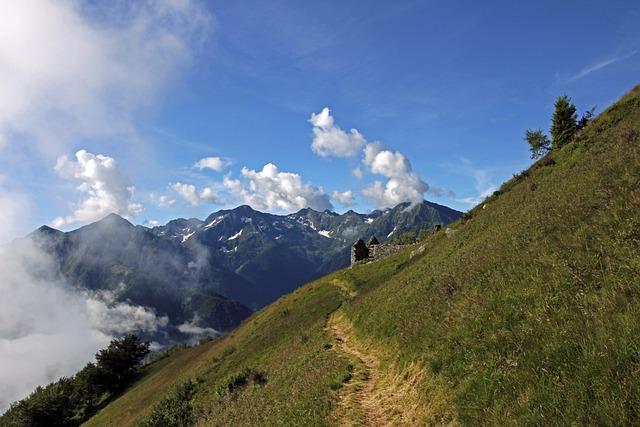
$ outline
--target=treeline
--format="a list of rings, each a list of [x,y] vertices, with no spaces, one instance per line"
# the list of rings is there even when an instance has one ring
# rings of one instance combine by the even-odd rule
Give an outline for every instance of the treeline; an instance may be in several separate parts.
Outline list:
[[[130,384],[138,374],[143,361],[150,351],[148,342],[142,342],[137,336],[130,334],[120,339],[113,339],[107,348],[99,351],[96,355],[96,362],[87,364],[81,371],[69,378],[65,377],[44,387],[39,387],[26,398],[13,404],[7,412],[0,417],[0,425],[10,427],[36,427],[77,426],[92,416],[97,410],[105,405],[115,396]]]
[[[550,129],[551,139],[540,129],[533,130],[529,129],[525,132],[525,139],[529,145],[532,159],[536,159],[545,155],[552,150],[559,148],[572,141],[577,132],[586,127],[593,118],[595,107],[593,107],[582,115],[580,119],[577,118],[577,111],[576,107],[568,96],[564,95],[557,98],[555,104],[555,108]]]

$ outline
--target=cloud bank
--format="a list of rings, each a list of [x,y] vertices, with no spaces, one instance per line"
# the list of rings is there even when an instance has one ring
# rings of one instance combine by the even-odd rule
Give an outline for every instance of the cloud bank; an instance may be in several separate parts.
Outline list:
[[[6,410],[11,402],[25,397],[36,387],[73,374],[94,358],[96,351],[105,347],[113,336],[135,331],[155,332],[168,324],[168,317],[158,317],[148,308],[115,302],[114,294],[109,292],[76,292],[61,280],[50,257],[38,248],[29,240],[20,240],[10,246],[0,247],[0,294],[4,296],[0,300],[0,412]]]
[[[142,3],[110,2],[97,13],[90,5],[75,1],[41,0],[7,0],[0,3],[0,129],[0,145],[9,145],[13,139],[37,144],[38,150],[55,154],[73,147],[78,138],[128,134],[133,130],[132,120],[134,112],[149,106],[162,87],[172,80],[177,71],[190,62],[192,47],[210,31],[211,19],[198,5],[190,1],[153,0]]]
[[[85,223],[97,220],[110,213],[115,213],[130,218],[134,217],[143,211],[142,205],[132,202],[133,193],[135,189],[128,179],[119,171],[115,159],[101,154],[96,155],[80,149],[75,155],[76,159],[72,160],[65,156],[59,157],[54,169],[62,178],[78,180],[82,183],[76,189],[87,196],[77,204],[72,214],[64,217],[58,217],[53,220],[52,225],[57,228],[76,223]]]
[[[308,182],[304,182],[301,175],[290,172],[281,172],[274,163],[267,163],[260,172],[243,166],[241,171],[242,179],[232,179],[229,175],[224,178],[223,185],[231,194],[239,198],[245,203],[262,210],[291,212],[308,207],[320,211],[333,208],[329,197],[321,187],[316,187]]]

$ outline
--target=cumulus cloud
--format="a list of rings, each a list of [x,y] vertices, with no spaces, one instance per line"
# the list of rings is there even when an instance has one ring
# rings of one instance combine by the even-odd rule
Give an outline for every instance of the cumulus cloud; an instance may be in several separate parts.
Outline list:
[[[216,171],[222,171],[225,167],[229,165],[229,162],[219,157],[206,157],[199,160],[194,164],[194,168],[201,170],[206,169],[210,169]]]
[[[331,197],[332,199],[337,201],[341,204],[345,206],[353,206],[355,202],[352,190],[346,190],[348,191],[341,192],[335,191],[333,192]]]
[[[149,199],[153,204],[163,208],[168,208],[174,206],[176,200],[166,195],[156,196],[156,195],[152,193],[149,195]]]
[[[13,138],[36,143],[39,151],[59,152],[75,144],[78,138],[131,133],[133,113],[150,104],[161,88],[165,86],[191,58],[194,41],[203,40],[210,31],[212,20],[202,8],[192,1],[151,0],[143,3],[117,2],[100,3],[100,8],[75,1],[40,0],[9,0],[0,2],[0,125],[0,139],[6,146]]]
[[[224,177],[223,185],[234,195],[241,198],[243,202],[261,210],[291,212],[308,207],[321,211],[333,208],[329,197],[321,187],[316,187],[309,183],[304,181],[301,175],[290,172],[281,172],[273,163],[267,163],[260,172],[244,167],[241,171],[242,179],[233,179],[228,175]]]
[[[313,126],[314,136],[311,149],[320,156],[352,157],[361,152],[363,157],[363,164],[368,167],[370,173],[386,177],[386,182],[376,180],[368,187],[363,190],[362,194],[374,201],[379,208],[394,206],[402,202],[421,203],[425,192],[430,191],[439,195],[450,194],[447,190],[432,188],[413,171],[411,164],[406,156],[400,152],[385,149],[382,143],[378,141],[368,142],[361,133],[354,129],[347,133],[338,127],[328,108],[324,108],[319,114],[312,114],[310,121]],[[332,198],[348,206],[352,199],[334,191]],[[352,174],[358,179],[362,179],[364,172],[359,166],[352,170]]]
[[[357,155],[366,142],[364,138],[356,129],[352,129],[347,133],[339,127],[335,125],[334,118],[331,116],[329,108],[325,107],[319,114],[312,113],[309,121],[313,126],[313,133],[312,150],[321,157],[327,157],[331,156],[340,157],[352,157]]]
[[[173,190],[182,198],[187,201],[193,206],[197,206],[204,202],[207,203],[218,203],[218,197],[215,191],[209,187],[205,187],[199,192],[195,186],[195,185],[177,182],[170,185]]]
[[[396,205],[401,202],[422,203],[425,192],[429,191],[429,185],[420,178],[412,169],[410,162],[402,153],[384,149],[380,142],[372,142],[365,147],[363,161],[370,169],[372,173],[384,176],[388,179],[384,184],[378,180],[362,191],[364,195],[374,200],[379,207],[387,207]]]
[[[80,149],[76,154],[74,161],[65,156],[59,157],[54,170],[63,178],[79,180],[81,184],[77,187],[78,191],[86,194],[86,198],[77,204],[73,213],[65,217],[58,217],[53,220],[52,225],[58,227],[76,223],[84,223],[97,220],[110,213],[115,213],[127,217],[134,217],[143,211],[143,206],[137,203],[132,203],[134,188],[128,179],[119,171],[115,159],[101,154],[96,155]]]

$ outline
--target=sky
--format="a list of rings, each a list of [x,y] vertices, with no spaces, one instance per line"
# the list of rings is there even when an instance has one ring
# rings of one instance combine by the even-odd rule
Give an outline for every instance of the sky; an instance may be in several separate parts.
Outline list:
[[[138,224],[153,226],[178,217],[205,217],[216,210],[247,204],[259,210],[283,214],[304,208],[367,211],[423,198],[466,211],[532,162],[523,135],[527,127],[548,130],[555,97],[569,94],[581,113],[596,105],[599,112],[640,82],[640,5],[630,1],[493,2],[378,1],[273,2],[172,0],[124,1],[7,0],[0,3],[0,210],[3,214],[0,243],[24,235],[44,223],[68,231],[115,212]]]

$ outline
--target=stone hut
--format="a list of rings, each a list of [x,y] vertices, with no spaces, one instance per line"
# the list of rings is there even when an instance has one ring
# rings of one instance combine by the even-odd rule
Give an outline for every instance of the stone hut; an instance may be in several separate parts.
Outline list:
[[[366,260],[369,256],[369,250],[367,246],[361,238],[352,246],[351,257],[351,262],[352,266],[355,262]]]
[[[372,245],[378,245],[380,244],[376,237],[372,235],[368,242],[367,246],[370,250]]]

